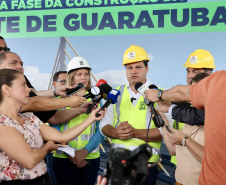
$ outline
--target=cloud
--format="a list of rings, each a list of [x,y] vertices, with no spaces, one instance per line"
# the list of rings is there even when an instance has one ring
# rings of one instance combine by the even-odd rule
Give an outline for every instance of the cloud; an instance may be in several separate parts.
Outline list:
[[[24,70],[25,72],[25,74],[33,86],[37,91],[42,90],[47,90],[51,76],[51,74],[47,73],[41,73],[37,67],[33,66],[25,66]],[[118,87],[120,85],[126,84],[127,82],[126,74],[125,70],[109,70],[94,75],[96,76],[97,80],[102,79],[106,80],[111,87],[114,88]],[[95,85],[96,83],[92,78],[92,84]]]
[[[95,74],[95,76],[99,81],[99,79],[103,79],[106,80],[111,87],[114,88],[118,87],[119,85],[126,84],[127,82],[126,74],[125,70],[108,70],[103,72],[102,72],[98,74]],[[94,80],[93,82],[92,80],[92,84],[95,84]]]
[[[154,61],[154,57],[153,54],[148,53],[148,56],[150,60],[150,62],[153,62]]]
[[[24,70],[25,72],[25,74],[34,88],[35,88],[36,91],[42,90],[46,90],[48,89],[49,81],[50,83],[51,74],[47,73],[40,73],[39,68],[34,66],[25,66]]]

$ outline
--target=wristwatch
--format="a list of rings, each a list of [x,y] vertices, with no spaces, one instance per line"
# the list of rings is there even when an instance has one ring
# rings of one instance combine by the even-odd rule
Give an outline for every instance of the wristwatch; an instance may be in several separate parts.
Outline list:
[[[157,96],[159,100],[163,101],[161,97],[163,92],[164,91],[160,90],[159,91]]]
[[[57,96],[56,91],[54,86],[53,88],[53,93],[56,98]]]
[[[186,141],[188,137],[186,136],[182,139],[181,144],[184,146],[186,146]]]

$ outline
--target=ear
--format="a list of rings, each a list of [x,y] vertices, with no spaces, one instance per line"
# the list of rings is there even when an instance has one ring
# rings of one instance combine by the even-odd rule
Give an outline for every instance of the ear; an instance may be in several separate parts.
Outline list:
[[[57,82],[53,81],[53,86],[56,87],[56,83]]]
[[[10,91],[11,89],[8,85],[4,84],[2,86],[2,92],[5,96],[6,95],[10,94]]]
[[[148,65],[146,68],[146,75],[148,73],[149,69]]]
[[[206,73],[210,75],[212,72],[213,71],[207,71]]]

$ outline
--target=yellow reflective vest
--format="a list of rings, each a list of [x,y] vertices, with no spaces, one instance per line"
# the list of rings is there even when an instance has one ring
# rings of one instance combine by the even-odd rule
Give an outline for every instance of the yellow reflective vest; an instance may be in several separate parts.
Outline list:
[[[69,145],[76,150],[79,150],[84,148],[88,143],[91,138],[94,134],[96,129],[96,122],[94,122],[86,128],[80,135],[69,142]],[[60,128],[61,132],[77,125],[78,125],[89,117],[90,114],[88,115],[84,113],[76,117],[64,124],[61,124]],[[87,155],[85,159],[95,159],[99,157],[100,156],[99,147],[99,145],[97,148]],[[64,153],[61,155],[57,155],[56,151],[55,153],[54,151],[54,157],[63,158],[68,158],[68,155]],[[87,100],[90,101],[90,99]],[[69,109],[71,108],[66,108]]]
[[[115,105],[114,103],[114,113],[115,117],[113,127],[115,128],[121,123],[119,122],[127,121],[133,128],[138,129],[147,129],[151,116],[150,109],[144,102],[144,98],[141,96],[138,101],[135,107],[132,105],[129,93],[127,89],[127,84],[116,88],[117,89],[121,92],[121,97],[120,95],[119,99]],[[130,150],[134,150],[136,148],[140,145],[145,144],[145,141],[141,140],[142,139],[133,138],[125,140],[122,140],[114,138],[112,140],[112,146],[113,148],[122,147]],[[153,155],[152,156],[149,160],[149,162],[154,162],[158,161],[161,144],[161,142],[148,142],[149,145],[153,147],[152,151]],[[156,128],[152,119],[150,128]]]

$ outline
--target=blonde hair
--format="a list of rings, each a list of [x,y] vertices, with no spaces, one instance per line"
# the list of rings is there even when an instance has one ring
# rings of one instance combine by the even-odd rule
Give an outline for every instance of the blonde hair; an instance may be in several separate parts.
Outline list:
[[[74,77],[76,73],[77,73],[79,69],[75,69],[77,70],[70,71],[68,75],[68,78],[67,85],[71,86],[75,85]],[[87,90],[91,88],[91,84],[90,71],[91,70],[87,69],[89,74],[89,81],[87,87],[85,89]],[[84,68],[79,68],[82,69]]]

